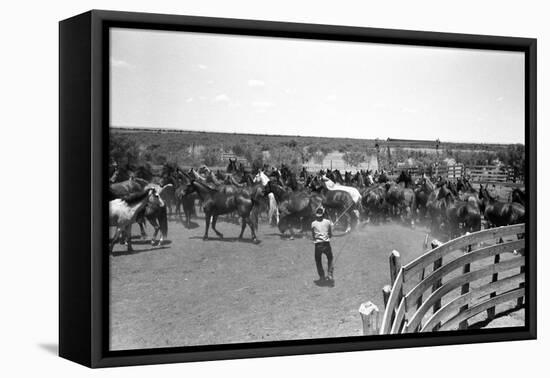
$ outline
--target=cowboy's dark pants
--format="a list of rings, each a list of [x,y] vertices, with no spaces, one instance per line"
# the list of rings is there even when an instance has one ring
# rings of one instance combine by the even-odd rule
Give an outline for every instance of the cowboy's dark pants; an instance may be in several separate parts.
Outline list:
[[[328,242],[320,242],[315,244],[315,260],[318,273],[320,278],[324,280],[325,276],[322,264],[322,254],[325,254],[327,256],[328,264],[328,277],[332,279],[333,273],[333,256],[330,243]]]

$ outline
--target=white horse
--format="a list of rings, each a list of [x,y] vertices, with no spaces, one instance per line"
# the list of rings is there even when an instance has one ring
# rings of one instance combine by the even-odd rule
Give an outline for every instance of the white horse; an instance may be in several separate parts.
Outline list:
[[[131,240],[131,226],[136,220],[137,215],[147,204],[151,204],[160,206],[164,206],[164,202],[155,188],[149,188],[141,192],[132,194],[123,199],[114,199],[109,202],[109,227],[117,227],[113,238],[110,243],[110,252],[112,252],[114,245],[124,231],[127,236],[127,245],[128,251],[132,251]]]
[[[333,181],[329,179],[326,175],[322,175],[322,180],[324,183],[326,188],[331,191],[336,190],[344,191],[348,193],[351,197],[353,201],[357,208],[353,210],[354,213],[357,219],[359,219],[359,210],[362,206],[361,199],[362,201],[362,196],[357,188],[334,183]]]
[[[368,174],[367,176],[366,174],[366,184],[367,186],[371,186],[374,185],[374,178],[372,174]]]
[[[278,205],[274,195],[271,191],[268,195],[269,204],[268,217],[268,223],[272,223],[273,215],[276,219],[276,225],[280,224],[279,223],[279,214]],[[260,170],[253,180],[254,183],[260,183],[265,188],[270,180],[264,172]]]
[[[324,182],[327,189],[332,191],[333,190],[337,190],[344,191],[350,194],[355,204],[360,204],[361,198],[362,197],[358,189],[354,187],[346,186],[338,184],[335,183],[331,180],[325,175],[323,175],[322,178],[323,182]]]

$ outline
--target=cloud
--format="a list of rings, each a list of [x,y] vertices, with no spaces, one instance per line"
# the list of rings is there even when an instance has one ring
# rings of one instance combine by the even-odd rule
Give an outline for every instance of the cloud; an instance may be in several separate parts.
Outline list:
[[[250,79],[249,81],[248,79],[248,86],[253,87],[261,87],[265,86],[265,82],[261,80],[254,79]]]
[[[187,103],[190,103],[194,101],[194,98],[192,97],[190,97],[185,100]]]
[[[500,97],[496,98],[497,103],[498,102],[502,102],[504,99],[504,97],[502,96],[498,96]]]
[[[124,60],[112,57],[110,60],[111,67],[116,68],[129,68],[133,66]]]
[[[197,67],[202,70],[205,70],[209,67],[203,64],[198,64]]]
[[[229,96],[228,96],[225,94],[219,94],[215,96],[213,100],[215,102],[229,102],[230,100]]]
[[[327,101],[335,101],[337,98],[337,96],[333,94],[329,95],[326,98]]]

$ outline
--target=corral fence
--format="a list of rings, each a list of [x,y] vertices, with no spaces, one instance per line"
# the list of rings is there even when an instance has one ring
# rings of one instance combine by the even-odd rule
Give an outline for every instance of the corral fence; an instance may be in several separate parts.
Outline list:
[[[470,166],[466,168],[466,174],[469,175],[471,181],[475,183],[493,183],[497,184],[510,183],[516,183],[520,184],[523,183],[523,178],[517,174],[513,167],[485,165],[476,165],[474,166]]]
[[[457,164],[455,165],[451,165],[447,166],[447,178],[450,179],[456,179],[460,178],[464,176],[464,165],[462,164]]]
[[[244,158],[232,153],[225,153],[225,152],[220,154],[220,160],[223,162],[229,162],[230,159],[233,159],[237,161],[237,163],[242,163],[243,165],[248,167],[250,164],[246,158]]]
[[[511,303],[518,308],[523,306],[525,291],[525,259],[524,255],[525,239],[521,238],[525,231],[525,224],[494,228],[467,234],[443,244],[436,240],[432,241],[432,249],[406,265],[401,266],[399,251],[392,251],[389,258],[391,285],[387,285],[382,289],[385,308],[380,325],[378,308],[370,302],[363,303],[359,310],[363,323],[364,335],[443,331],[461,329],[468,329],[470,320],[490,322],[495,316],[496,306]],[[481,316],[486,311],[488,316]]]
[[[436,176],[441,176],[448,179],[457,179],[465,176],[469,176],[471,181],[475,183],[492,183],[499,184],[514,183],[523,184],[523,177],[516,172],[513,167],[492,165],[482,165],[466,166],[461,163],[450,165],[436,165],[430,168],[419,165],[412,165],[398,164],[394,169],[396,172],[407,171],[414,176],[419,176],[425,173],[431,172]]]

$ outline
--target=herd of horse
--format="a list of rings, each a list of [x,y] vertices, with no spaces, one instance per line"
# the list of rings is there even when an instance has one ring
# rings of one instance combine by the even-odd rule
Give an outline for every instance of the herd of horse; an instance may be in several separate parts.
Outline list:
[[[280,167],[262,167],[251,173],[234,160],[230,160],[227,169],[214,171],[205,166],[195,169],[185,169],[165,163],[160,174],[152,177],[140,177],[139,171],[120,182],[115,179],[121,175],[113,174],[109,194],[110,226],[116,229],[110,243],[111,251],[116,242],[126,243],[131,251],[131,225],[138,222],[142,237],[145,237],[145,223],[150,223],[154,229],[152,244],[162,243],[167,234],[167,215],[176,215],[189,228],[197,203],[203,208],[205,222],[204,239],[208,239],[210,226],[219,238],[225,237],[215,228],[220,215],[226,215],[226,219],[241,220],[240,240],[248,226],[251,232],[251,240],[256,243],[259,218],[265,213],[268,222],[278,227],[282,237],[294,238],[296,229],[303,233],[308,231],[316,210],[322,206],[337,224],[341,219],[347,233],[362,222],[376,223],[397,220],[414,226],[416,222],[427,222],[433,232],[443,233],[450,239],[465,233],[481,230],[483,218],[489,227],[500,226],[525,222],[526,194],[521,189],[514,189],[509,201],[498,200],[491,187],[481,185],[476,190],[466,177],[448,180],[441,177],[431,178],[424,175],[413,180],[410,172],[403,171],[394,179],[383,172],[360,170],[354,173],[336,170],[306,171],[295,172],[284,164]]]

